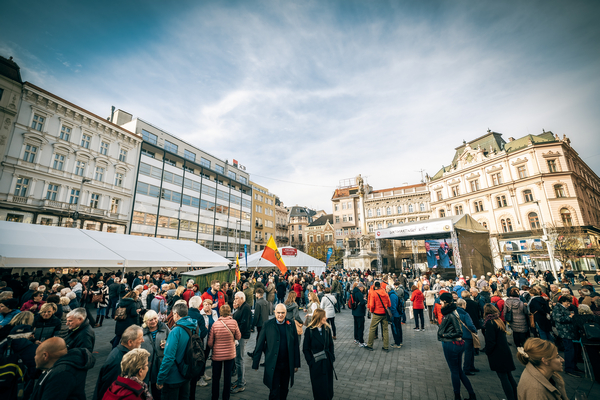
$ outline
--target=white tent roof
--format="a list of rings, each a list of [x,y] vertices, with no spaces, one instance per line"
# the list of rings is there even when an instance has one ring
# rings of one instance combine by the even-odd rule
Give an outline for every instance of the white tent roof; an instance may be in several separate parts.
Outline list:
[[[297,249],[297,256],[283,255],[283,249],[290,248],[288,249],[293,249],[293,247],[283,247],[279,249],[283,261],[288,268],[308,267],[308,271],[313,271],[317,274],[324,272],[326,267],[325,263]],[[265,259],[261,258],[262,250],[248,256],[247,265],[249,270],[256,268],[278,268],[272,263]],[[240,267],[245,267],[244,259],[240,259]]]
[[[125,235],[69,228],[38,225],[0,221],[0,266],[6,268],[65,268],[69,267],[88,268],[121,268],[125,267],[141,269],[145,268],[174,267],[208,267],[228,265],[231,261],[193,242]]]

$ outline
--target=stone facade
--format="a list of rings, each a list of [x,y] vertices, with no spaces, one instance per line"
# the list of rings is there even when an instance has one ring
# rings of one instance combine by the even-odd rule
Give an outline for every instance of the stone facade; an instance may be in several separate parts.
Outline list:
[[[289,246],[289,232],[288,228],[289,220],[289,211],[284,205],[278,197],[276,197],[275,202],[275,217],[276,230],[275,237],[276,243],[278,247]]]

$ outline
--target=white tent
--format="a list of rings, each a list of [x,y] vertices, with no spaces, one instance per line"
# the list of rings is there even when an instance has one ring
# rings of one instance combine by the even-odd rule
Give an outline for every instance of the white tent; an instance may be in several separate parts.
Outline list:
[[[103,268],[120,269],[129,267],[139,269],[169,267],[187,268],[192,267],[211,267],[228,265],[231,261],[193,242],[126,235],[61,227],[28,224],[2,221],[0,225],[0,268]]]
[[[319,275],[325,271],[326,267],[325,263],[299,250],[296,250],[296,255],[286,255],[284,249],[295,249],[292,247],[283,247],[279,249],[282,259],[287,267],[290,269],[306,267],[308,271],[313,271],[317,275]],[[277,268],[273,263],[265,259],[261,258],[262,251],[249,255],[247,262],[247,269],[252,270],[256,268],[266,269]],[[245,264],[245,260],[240,258],[240,265],[244,270]]]

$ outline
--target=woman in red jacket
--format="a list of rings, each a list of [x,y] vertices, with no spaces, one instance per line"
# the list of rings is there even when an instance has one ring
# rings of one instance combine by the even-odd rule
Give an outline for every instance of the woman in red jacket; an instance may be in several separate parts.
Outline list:
[[[500,292],[496,291],[491,298],[491,302],[492,304],[496,304],[496,308],[497,308],[500,314],[500,319],[504,322],[505,322],[503,310],[505,301],[503,299]]]
[[[412,303],[415,321],[416,327],[413,329],[419,331],[419,318],[421,322],[421,326],[420,330],[424,332],[424,296],[422,292],[418,288],[415,284],[411,287],[412,293],[410,300]]]
[[[21,306],[21,311],[29,311],[35,314],[37,314],[39,311],[42,305],[44,305],[46,302],[42,300],[43,298],[43,292],[36,292],[32,295],[31,299],[24,303],[22,307]]]
[[[153,399],[146,383],[144,383],[149,368],[148,363],[149,353],[146,349],[137,348],[131,350],[123,356],[121,363],[121,374],[105,393],[102,400],[138,400]]]
[[[300,301],[302,297],[302,285],[300,284],[298,279],[296,279],[294,284],[292,288],[296,294],[296,302],[298,306],[299,310],[301,306],[301,305]]]

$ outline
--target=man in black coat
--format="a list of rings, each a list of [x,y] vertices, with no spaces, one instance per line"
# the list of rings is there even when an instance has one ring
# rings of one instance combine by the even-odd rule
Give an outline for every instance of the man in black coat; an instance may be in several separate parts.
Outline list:
[[[282,304],[285,300],[285,296],[287,289],[287,285],[285,279],[284,280],[282,276],[276,286],[277,296],[277,302]]]
[[[235,310],[233,314],[233,318],[237,323],[241,333],[241,338],[236,348],[235,366],[237,373],[237,381],[232,383],[232,393],[237,393],[245,390],[245,386],[246,384],[244,375],[245,371],[243,360],[243,356],[245,349],[245,344],[250,337],[251,321],[252,314],[250,306],[246,300],[246,295],[242,292],[236,292],[233,305]]]
[[[263,382],[270,390],[269,399],[286,399],[289,391],[288,384],[294,385],[294,374],[300,366],[300,358],[299,339],[294,322],[286,319],[287,310],[284,304],[278,304],[275,309],[275,318],[268,321],[264,324],[257,341],[253,359],[252,369],[258,370],[262,352],[265,351],[265,369]]]
[[[465,291],[461,293],[462,298],[466,301],[467,305],[465,311],[468,313],[477,329],[481,329],[482,316],[480,308],[477,302],[472,299],[471,295],[473,294],[477,295],[476,288],[473,293]]]
[[[66,324],[69,329],[66,334],[65,339],[66,344],[69,349],[78,348],[87,348],[92,354],[95,344],[95,333],[92,327],[86,318],[87,316],[86,312],[84,308],[77,308],[68,313]]]
[[[143,341],[143,329],[135,324],[126,329],[121,338],[121,342],[110,352],[106,360],[99,373],[93,396],[93,400],[102,400],[107,390],[117,379],[121,372],[121,363],[123,356],[131,350],[136,348],[140,348]]]
[[[252,323],[252,327],[257,327],[257,337],[259,336],[263,326],[269,319],[269,305],[267,301],[263,298],[264,290],[258,288],[255,292],[256,299],[254,317]],[[248,352],[249,357],[253,357],[254,353],[252,352]]]
[[[354,343],[360,345],[358,346],[364,347],[365,342],[364,339],[364,331],[366,311],[366,307],[367,301],[364,295],[365,287],[363,283],[359,283],[353,290],[351,294],[354,303],[356,303],[356,308],[352,310],[352,313],[354,321]]]
[[[34,386],[30,400],[86,400],[85,389],[85,384],[87,371],[93,367],[95,363],[95,359],[87,349],[83,348],[77,348],[67,349],[65,342],[62,338],[54,337],[46,340],[37,348],[36,353],[35,360],[37,368],[44,371]]]
[[[120,283],[120,278],[115,278],[113,283],[109,285],[109,302],[107,314],[107,318],[114,318],[115,313],[117,304],[121,298],[125,293],[125,286]]]

